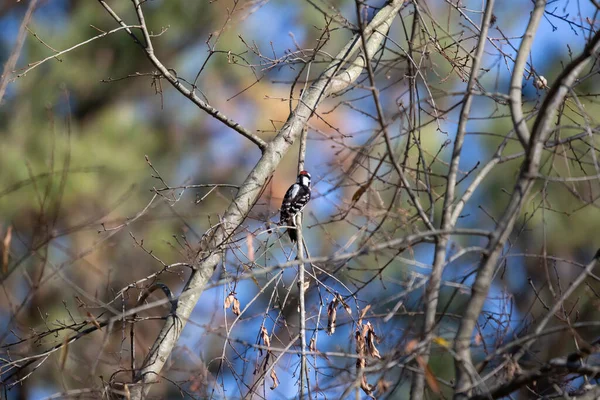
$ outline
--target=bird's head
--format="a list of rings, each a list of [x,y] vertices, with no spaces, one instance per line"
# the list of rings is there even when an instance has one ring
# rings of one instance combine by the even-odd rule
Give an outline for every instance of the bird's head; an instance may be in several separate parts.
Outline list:
[[[301,170],[297,178],[297,183],[301,184],[305,186],[310,186],[311,180],[311,174],[304,170],[302,172]]]

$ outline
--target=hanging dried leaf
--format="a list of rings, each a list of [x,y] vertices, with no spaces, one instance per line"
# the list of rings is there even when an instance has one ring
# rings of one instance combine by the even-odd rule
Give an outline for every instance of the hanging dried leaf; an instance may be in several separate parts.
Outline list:
[[[60,367],[61,371],[64,370],[65,365],[67,360],[68,352],[68,336],[65,336],[63,340],[63,345],[61,349],[60,360]]]
[[[365,374],[363,374],[361,380],[361,388],[370,398],[375,399],[375,398],[372,394],[373,390],[373,386],[368,383]]]
[[[367,346],[369,353],[370,356],[376,358],[381,359],[380,353],[379,352],[375,345],[375,341],[378,339],[370,322],[366,324],[368,328],[367,337]]]
[[[377,381],[376,385],[376,389],[375,390],[380,394],[386,393],[390,388],[391,386],[391,382],[386,380],[382,377]]]
[[[130,400],[131,398],[131,394],[129,389],[129,385],[127,384],[125,384],[124,387],[124,391],[126,400]]]
[[[337,292],[336,295],[336,296],[338,300],[342,305],[347,313],[350,315],[352,315],[352,311],[350,307],[342,298]]]
[[[270,357],[272,353],[270,349],[270,338],[267,330],[263,325],[261,328],[261,332],[260,337],[263,343],[263,345],[267,347],[267,353],[263,363],[264,367],[263,367],[265,371],[269,363]],[[260,351],[260,355],[262,356],[262,351]]]
[[[314,338],[311,338],[309,345],[309,349],[311,352],[315,352],[317,351],[316,346],[316,342]]]
[[[365,192],[368,186],[364,185],[366,186],[360,186],[357,191],[353,194],[352,199],[353,202],[357,202]]]
[[[225,309],[229,309],[233,303],[235,297],[233,292],[226,297],[224,303]]]
[[[267,329],[263,326],[261,329],[261,339],[264,345],[269,348],[268,350],[270,351],[270,340]]]
[[[357,355],[361,356],[361,357],[365,355],[365,351],[366,347],[365,340],[363,335],[358,329],[355,333],[356,351]]]
[[[2,256],[2,270],[5,275],[8,271],[9,255],[10,246],[12,237],[12,225],[9,225],[3,241]]]
[[[254,262],[255,258],[255,255],[253,243],[253,238],[251,234],[249,232],[246,237],[247,248],[248,254],[248,259],[250,262]]]
[[[439,384],[429,365],[425,365],[423,369],[424,371],[427,384],[434,393],[439,394],[441,391]],[[423,362],[422,357],[419,356],[418,359],[420,358],[422,363]]]
[[[368,333],[372,333],[376,337],[373,326],[370,321],[367,321],[365,325],[366,327],[365,331],[368,335]]]
[[[363,324],[362,327],[362,332],[361,332],[363,339],[367,337],[369,329],[369,322],[366,323],[368,324]]]
[[[357,370],[360,370],[366,367],[366,362],[365,358],[358,358],[356,362],[356,366]]]
[[[434,393],[439,394],[440,390],[439,384],[433,373],[430,368],[425,362],[422,357],[418,355],[415,359],[424,372],[427,384]],[[413,339],[407,342],[405,349],[406,353],[409,354],[413,352],[417,347],[419,342]]]
[[[338,304],[337,297],[336,299],[332,301],[329,303],[327,311],[328,317],[327,334],[332,336],[335,332],[336,325],[337,309],[337,302]]]
[[[273,381],[273,385],[269,388],[272,390],[273,390],[279,386],[279,382],[280,382],[276,374],[275,369],[274,367],[271,371],[270,377],[271,377]]]
[[[236,315],[239,316],[241,313],[240,307],[240,303],[236,296],[235,297],[235,292],[231,292],[225,299],[224,303],[225,309],[227,309],[232,308],[232,312]]]
[[[368,311],[371,307],[371,305],[367,305],[367,306],[363,308],[359,317],[358,324],[360,326],[362,325],[362,321]]]
[[[239,300],[235,297],[233,301],[232,311],[235,315],[239,316],[241,313]]]
[[[342,302],[342,304],[346,312],[350,315],[352,314],[352,311],[348,304],[347,304],[344,302]]]
[[[425,376],[426,381],[429,387],[434,393],[439,394],[440,392],[440,388],[436,378],[429,366],[419,354],[415,358],[417,362],[423,371]],[[415,340],[410,340],[405,347],[408,354],[417,348],[418,344],[419,343]]]
[[[414,339],[408,341],[405,347],[405,350],[406,354],[409,354],[413,352],[416,348],[418,344],[418,341]]]

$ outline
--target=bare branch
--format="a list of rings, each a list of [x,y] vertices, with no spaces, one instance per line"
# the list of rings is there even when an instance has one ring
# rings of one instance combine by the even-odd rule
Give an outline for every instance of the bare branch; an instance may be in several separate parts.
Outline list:
[[[546,0],[537,0],[530,18],[527,28],[520,45],[515,62],[510,84],[509,97],[511,102],[509,102],[513,124],[518,138],[525,149],[529,148],[530,132],[526,125],[523,113],[522,102],[522,88],[523,76],[525,68],[538,27],[540,21],[545,11]]]
[[[466,128],[473,100],[473,91],[479,75],[486,41],[492,15],[494,0],[487,0],[478,39],[478,43],[475,53],[472,57],[471,71],[461,112],[448,173],[446,191],[444,199],[441,224],[441,230],[447,230],[452,229],[455,222],[452,217],[459,164],[466,132]],[[425,320],[422,333],[427,345],[422,355],[424,364],[428,362],[430,349],[429,344],[434,332],[436,321],[436,315],[443,272],[446,264],[446,254],[448,242],[448,235],[443,235],[436,238],[435,254],[431,276],[426,289],[425,300]],[[421,399],[424,393],[425,374],[414,374],[411,389],[411,399]]]
[[[160,72],[164,78],[168,80],[171,85],[190,100],[201,109],[251,141],[258,146],[263,153],[267,147],[267,143],[259,137],[225,115],[217,109],[206,103],[195,94],[194,88],[190,89],[186,88],[178,77],[174,76],[168,68],[164,66],[156,56],[153,48],[149,32],[146,26],[144,17],[140,2],[132,0],[134,4],[145,40],[145,45],[138,40],[125,23],[112,9],[104,0],[98,0],[106,10],[134,39],[144,50],[146,55],[151,62]]]
[[[221,259],[221,248],[244,220],[257,200],[263,187],[290,147],[302,132],[308,120],[321,102],[325,99],[330,87],[332,77],[346,61],[349,46],[345,46],[334,60],[303,94],[301,100],[278,134],[264,151],[262,156],[241,186],[236,197],[230,205],[222,219],[221,225],[211,233],[207,242],[200,250],[194,263],[197,267],[187,283],[178,302],[176,315],[171,316],[167,319],[136,378],[142,384],[132,388],[132,399],[141,399],[150,388],[150,384],[156,380],[176,343],[200,296],[204,287]],[[395,0],[379,11],[378,16],[369,26],[373,30],[373,24],[380,25],[382,18],[389,26],[404,0]],[[372,40],[379,45],[383,37],[374,35]],[[156,58],[149,51],[148,56],[152,59]],[[181,87],[175,80],[176,87]]]
[[[580,56],[575,59],[566,67],[553,85],[542,105],[533,127],[532,134],[529,147],[517,181],[511,195],[510,202],[506,208],[487,247],[488,253],[481,262],[473,288],[473,293],[466,307],[464,317],[461,321],[455,342],[455,349],[457,357],[456,366],[456,392],[461,395],[466,395],[466,390],[470,387],[468,370],[471,366],[470,345],[472,333],[489,290],[496,265],[504,246],[521,211],[526,198],[536,179],[540,166],[541,153],[544,147],[544,143],[551,130],[550,128],[554,115],[578,76],[597,50],[600,42],[600,32],[594,35]]]
[[[9,74],[14,68],[20,55],[26,36],[27,26],[30,21],[38,1],[39,0],[31,0],[29,4],[20,26],[19,31],[14,48],[5,65],[1,76],[0,77],[0,104],[1,104],[7,87],[9,82]]]

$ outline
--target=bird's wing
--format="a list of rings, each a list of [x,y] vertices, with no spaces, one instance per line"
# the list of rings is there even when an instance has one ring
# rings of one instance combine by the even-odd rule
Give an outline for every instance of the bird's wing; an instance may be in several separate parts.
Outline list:
[[[284,202],[287,200],[291,200],[295,198],[297,195],[299,191],[300,187],[300,185],[296,184],[292,184],[294,185],[290,186],[286,193],[285,193],[283,201]]]

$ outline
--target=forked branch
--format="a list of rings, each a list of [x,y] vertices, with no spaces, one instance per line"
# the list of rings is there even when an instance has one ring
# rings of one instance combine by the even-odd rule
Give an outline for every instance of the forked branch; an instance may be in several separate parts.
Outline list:
[[[487,247],[487,254],[482,260],[480,264],[470,298],[456,336],[455,346],[456,356],[456,398],[463,398],[471,387],[469,373],[472,369],[470,347],[473,330],[488,294],[498,260],[515,223],[522,210],[526,198],[538,175],[544,144],[552,130],[552,126],[556,112],[589,60],[595,56],[600,44],[600,32],[597,32],[590,40],[581,55],[568,64],[556,81],[551,87],[541,107],[533,126],[531,137],[524,162],[510,200]]]
[[[235,123],[222,115],[219,111],[204,103],[190,90],[184,87],[181,83],[156,57],[150,42],[143,46],[148,57],[155,66],[172,85],[201,108],[244,135],[259,145],[263,152],[261,157],[244,182],[223,217],[221,223],[201,246],[193,263],[195,268],[178,300],[176,313],[169,316],[136,376],[136,382],[141,383],[131,389],[131,399],[142,399],[149,389],[151,383],[155,382],[172,351],[204,288],[222,257],[222,250],[236,230],[242,223],[259,197],[263,187],[300,134],[320,103],[332,92],[332,83],[349,59],[361,46],[356,35],[338,54],[321,74],[303,94],[295,109],[277,135],[270,143],[266,144],[255,137]],[[379,11],[364,31],[369,34],[367,44],[371,55],[381,44],[388,29],[403,3],[403,0],[393,0]],[[142,30],[148,33],[139,1],[133,0]],[[102,5],[117,22],[123,26],[125,22],[102,0],[98,0]],[[344,82],[350,85],[357,76]],[[145,33],[145,41],[150,38]],[[129,32],[139,42],[137,38]]]

